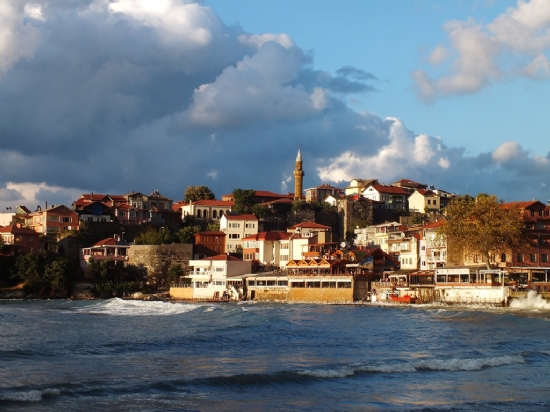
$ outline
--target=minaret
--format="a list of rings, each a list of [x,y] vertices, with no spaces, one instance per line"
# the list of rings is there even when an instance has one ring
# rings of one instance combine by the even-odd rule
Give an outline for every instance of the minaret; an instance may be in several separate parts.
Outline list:
[[[294,200],[302,200],[303,184],[303,179],[304,173],[302,169],[302,160],[300,148],[299,147],[298,152],[296,159],[296,164],[294,173],[295,181]]]

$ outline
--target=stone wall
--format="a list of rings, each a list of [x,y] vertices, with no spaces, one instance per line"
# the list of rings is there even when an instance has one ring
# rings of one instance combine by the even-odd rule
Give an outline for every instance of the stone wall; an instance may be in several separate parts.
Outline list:
[[[353,288],[290,288],[287,301],[289,302],[304,303],[349,303],[353,302]]]
[[[128,255],[128,264],[144,268],[148,275],[163,273],[169,269],[173,264],[180,264],[185,270],[188,266],[190,261],[193,257],[193,244],[174,244],[165,245],[133,245],[129,248]]]
[[[169,294],[171,299],[180,300],[192,300],[193,298],[193,293],[194,289],[190,287],[183,288],[181,287],[171,287],[169,291]]]

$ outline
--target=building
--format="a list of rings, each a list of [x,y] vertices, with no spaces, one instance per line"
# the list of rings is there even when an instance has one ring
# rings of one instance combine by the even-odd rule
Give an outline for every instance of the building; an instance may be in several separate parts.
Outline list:
[[[340,198],[343,193],[342,189],[325,184],[312,188],[306,189],[305,194],[305,200],[308,202],[317,202],[321,203],[326,202],[329,197],[336,199]]]
[[[125,265],[128,260],[128,252],[130,245],[124,240],[122,240],[119,236],[115,236],[111,238],[104,239],[87,248],[80,249],[80,264],[83,269],[88,270],[90,259],[97,260],[111,260],[115,262],[124,262]]]
[[[430,190],[420,189],[416,189],[408,198],[408,202],[409,212],[424,213],[437,212],[440,210],[441,204],[440,198],[437,194]]]
[[[0,228],[0,233],[4,246],[4,251],[12,255],[18,253],[27,253],[38,254],[40,251],[40,244],[39,233],[33,230],[24,227],[19,223],[6,226]]]
[[[234,205],[234,201],[214,200],[201,200],[187,203],[183,202],[179,202],[173,205],[181,211],[181,217],[184,221],[188,217],[193,217],[196,219],[201,219],[209,221],[212,220],[218,220],[225,214],[230,213]]]
[[[224,214],[220,220],[220,230],[226,234],[226,253],[237,253],[238,248],[242,247],[242,239],[252,235],[257,234],[259,230],[258,225],[258,220],[254,214]]]
[[[238,286],[242,284],[241,276],[251,272],[251,262],[240,259],[235,257],[222,254],[203,259],[189,261],[189,265],[194,270],[179,283],[171,286],[170,291],[170,297],[174,299],[189,300],[205,300],[209,301],[232,300],[241,300],[244,291]],[[232,277],[233,281],[227,280]]]
[[[403,188],[395,186],[375,184],[371,184],[361,192],[362,196],[373,201],[383,202],[386,209],[401,210],[408,210],[407,200],[409,193]]]
[[[437,230],[445,223],[444,219],[436,222],[430,223],[421,227],[421,236],[419,252],[419,256],[420,270],[434,270],[437,268],[444,268],[447,264],[447,244],[446,240],[438,235]]]
[[[203,231],[198,233],[194,234],[195,242],[194,240],[193,257],[195,259],[203,259],[225,253],[226,249],[226,233],[219,231]]]
[[[370,185],[375,184],[379,184],[378,180],[376,179],[352,179],[349,185],[344,190],[345,195],[347,196],[357,194],[361,194],[365,188],[366,188]]]
[[[55,235],[64,232],[62,231],[78,230],[79,226],[79,216],[77,212],[63,205],[52,205],[51,207],[44,210],[39,207],[36,211],[29,214],[27,220],[27,225],[33,230],[41,234],[47,235],[51,234]]]
[[[290,242],[292,233],[271,231],[269,232],[262,232],[246,237],[242,238],[243,248],[243,259],[246,261],[257,261],[265,266],[268,265],[278,267],[285,267],[289,259]]]
[[[416,190],[426,190],[428,187],[428,185],[421,183],[416,182],[409,179],[402,179],[398,181],[393,183],[392,186],[400,187],[401,188],[405,189],[408,193],[412,193]]]

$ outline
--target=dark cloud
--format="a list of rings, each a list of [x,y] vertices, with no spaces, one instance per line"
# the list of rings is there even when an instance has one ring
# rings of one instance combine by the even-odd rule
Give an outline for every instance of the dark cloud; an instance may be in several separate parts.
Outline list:
[[[447,148],[440,139],[414,133],[396,119],[382,119],[374,114],[354,112],[340,96],[374,91],[375,75],[351,66],[342,67],[334,76],[313,68],[312,55],[301,50],[286,34],[251,34],[236,26],[228,27],[210,9],[199,4],[171,1],[158,11],[141,9],[129,0],[106,2],[98,0],[64,2],[60,0],[36,2],[31,17],[16,0],[8,1],[14,12],[2,21],[15,34],[0,52],[0,153],[3,160],[0,164],[0,205],[26,199],[35,203],[66,203],[83,191],[122,194],[133,191],[149,192],[156,190],[180,200],[187,185],[207,185],[219,196],[238,187],[277,191],[292,190],[292,173],[298,145],[302,148],[307,188],[323,183],[338,183],[344,187],[352,177],[377,178],[387,183],[405,177],[433,184],[445,190],[460,192],[475,186],[491,192],[491,183],[528,173],[546,182],[548,159],[535,160],[524,154],[522,159],[512,159],[505,148],[500,150],[500,162],[489,155],[469,159],[461,148]],[[523,193],[530,193],[542,183],[522,186]]]

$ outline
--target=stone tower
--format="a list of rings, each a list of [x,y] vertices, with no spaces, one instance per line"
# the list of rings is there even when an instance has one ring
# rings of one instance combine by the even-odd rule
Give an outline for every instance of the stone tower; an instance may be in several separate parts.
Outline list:
[[[303,185],[303,179],[304,173],[302,169],[302,160],[300,148],[299,147],[298,152],[296,159],[296,164],[294,174],[295,179],[294,200],[298,200],[302,199]]]

